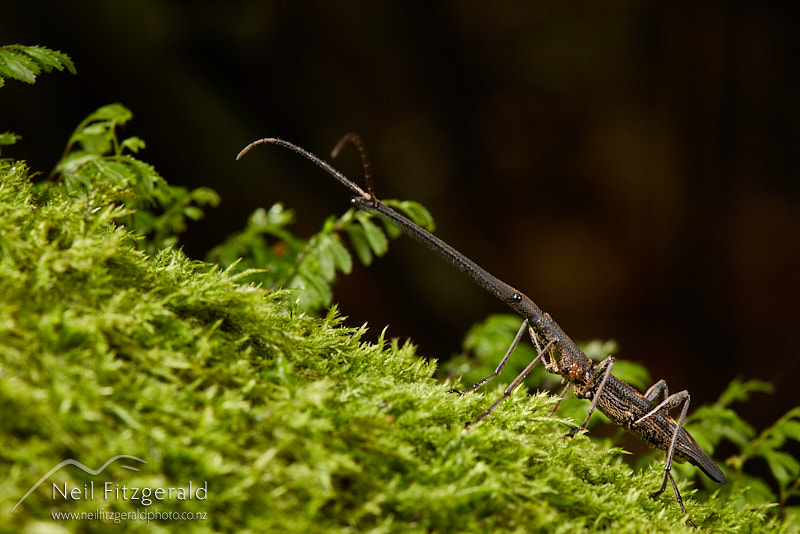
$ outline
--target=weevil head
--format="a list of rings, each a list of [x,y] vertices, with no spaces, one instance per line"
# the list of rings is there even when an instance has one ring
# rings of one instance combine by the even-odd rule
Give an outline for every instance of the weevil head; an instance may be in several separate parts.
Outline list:
[[[522,317],[526,318],[531,325],[540,323],[547,315],[527,296],[513,287],[496,280],[496,284],[498,287],[493,289],[498,297],[516,313]]]
[[[503,299],[507,305],[513,309],[517,313],[525,317],[524,309],[526,302],[526,300],[522,293],[519,292],[514,289],[509,287],[509,289],[503,297]]]

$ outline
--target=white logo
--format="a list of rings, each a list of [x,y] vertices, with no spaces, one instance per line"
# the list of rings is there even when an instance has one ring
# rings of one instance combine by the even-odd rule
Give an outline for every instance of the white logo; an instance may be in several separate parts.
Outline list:
[[[118,455],[111,458],[96,470],[90,468],[74,459],[68,459],[61,462],[52,468],[35,483],[22,497],[11,510],[12,512],[35,490],[52,475],[67,465],[73,465],[91,475],[96,476],[103,472],[109,465],[118,460],[123,459],[134,460],[143,463],[148,463],[138,457],[127,455]],[[137,472],[138,468],[122,464],[120,467]]]

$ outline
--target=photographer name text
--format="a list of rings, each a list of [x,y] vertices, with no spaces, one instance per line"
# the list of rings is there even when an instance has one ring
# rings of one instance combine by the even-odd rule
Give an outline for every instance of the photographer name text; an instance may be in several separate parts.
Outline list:
[[[135,501],[144,506],[148,506],[157,501],[161,502],[167,500],[206,500],[208,496],[208,482],[204,481],[202,485],[196,485],[190,480],[187,487],[130,487],[109,482],[105,482],[102,486],[102,491],[98,486],[98,494],[102,493],[102,498],[106,501],[110,500]],[[61,499],[70,501],[85,500],[95,500],[95,486],[93,480],[87,484],[70,488],[66,482],[61,485],[52,483],[52,500]]]

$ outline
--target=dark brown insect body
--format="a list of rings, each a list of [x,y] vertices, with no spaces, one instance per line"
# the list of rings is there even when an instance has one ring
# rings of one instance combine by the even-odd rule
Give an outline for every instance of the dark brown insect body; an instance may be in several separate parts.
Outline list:
[[[607,381],[597,406],[598,410],[608,416],[610,420],[657,448],[667,451],[671,440],[677,430],[677,437],[674,450],[674,459],[681,461],[688,461],[700,469],[715,482],[724,483],[726,480],[721,470],[699,446],[691,435],[670,416],[663,414],[657,414],[637,424],[637,419],[653,410],[657,406],[630,385],[611,375]]]
[[[683,427],[690,401],[689,393],[684,390],[670,396],[665,382],[661,379],[643,394],[611,374],[615,357],[609,356],[598,364],[589,359],[551,317],[545,313],[526,295],[495,277],[439,238],[381,202],[372,191],[370,169],[363,146],[355,134],[347,134],[334,148],[334,156],[345,142],[352,141],[359,150],[364,164],[368,191],[363,190],[337,170],[313,154],[286,141],[270,138],[253,142],[240,153],[237,159],[258,144],[266,143],[284,146],[305,157],[326,171],[358,196],[350,200],[357,208],[374,213],[394,223],[407,234],[435,252],[482,287],[504,302],[524,319],[509,349],[493,373],[464,392],[473,391],[500,374],[514,349],[527,331],[540,354],[511,382],[501,398],[467,426],[475,424],[490,414],[507,397],[540,359],[549,372],[561,376],[573,389],[577,397],[592,401],[583,423],[574,433],[585,429],[594,410],[598,409],[612,421],[657,448],[666,451],[664,476],[660,489],[651,495],[655,498],[665,490],[667,482],[671,483],[677,501],[685,514],[683,502],[671,472],[672,460],[688,461],[699,468],[711,479],[720,483],[726,482],[723,473]],[[684,406],[677,422],[668,412],[680,405]]]

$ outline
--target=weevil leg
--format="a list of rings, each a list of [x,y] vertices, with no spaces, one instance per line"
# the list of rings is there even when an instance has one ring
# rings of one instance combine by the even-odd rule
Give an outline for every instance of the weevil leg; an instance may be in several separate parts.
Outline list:
[[[472,421],[467,423],[464,427],[469,427],[479,422],[493,412],[503,401],[507,399],[525,377],[541,359],[546,352],[550,350],[554,343],[551,341],[538,354],[509,385],[505,390],[502,396],[494,403],[482,414]]]
[[[667,481],[669,481],[673,490],[674,494],[683,514],[686,515],[686,511],[683,500],[681,496],[674,478],[669,471],[665,471],[665,476],[659,489],[659,490],[650,495],[651,498],[656,498],[664,492],[666,488]],[[686,524],[696,529],[696,525],[687,517]]]
[[[680,430],[683,426],[688,410],[690,403],[690,394],[685,390],[669,396],[652,410],[648,413],[634,422],[633,425],[638,425],[646,419],[662,413],[666,413],[671,409],[683,404],[683,407],[669,446],[666,458],[666,464],[665,469],[668,473],[671,468],[675,447]]]
[[[690,404],[690,394],[685,390],[669,396],[652,410],[647,414],[637,420],[632,424],[637,425],[646,419],[662,413],[666,413],[671,409],[683,404],[680,416],[677,422],[665,459],[664,478],[658,491],[654,492],[650,497],[655,498],[662,494],[666,488],[667,480],[671,485],[677,501],[685,515],[685,508],[677,486],[671,474],[671,468],[673,461],[676,443],[681,429],[682,429]]]
[[[665,401],[669,396],[669,392],[668,387],[664,379],[662,379],[655,383],[645,392],[644,397],[651,402],[655,402],[655,400],[663,391],[663,396]]]
[[[569,388],[573,385],[569,382],[567,382],[567,383],[560,393],[557,401],[551,411],[551,413],[554,413],[558,408],[560,404],[566,396],[568,392]]]
[[[569,381],[567,383],[559,395],[557,401],[552,408],[551,413],[555,413],[563,399],[565,398],[567,394],[569,389],[572,385]],[[533,328],[529,326],[528,328],[530,337],[538,352],[542,353],[542,343],[539,339],[538,335]]]
[[[690,402],[690,396],[687,390],[683,390],[683,391],[670,395],[657,405],[649,412],[634,422],[634,426],[649,418],[662,413],[666,413],[670,410],[678,406],[683,403],[684,407],[678,426],[680,428],[685,417],[685,413]]]
[[[596,371],[603,372],[603,377],[596,391],[595,391],[585,419],[580,427],[570,432],[566,437],[572,437],[582,431],[585,430],[596,407],[597,403],[610,376],[615,360],[614,355],[610,355],[600,362],[595,368]]]
[[[449,392],[461,395],[471,392],[479,388],[500,374],[506,365],[511,355],[523,336],[528,325],[527,320],[523,320],[522,324],[506,353],[498,365],[493,373],[473,385],[462,392],[454,389],[449,390]]]

